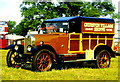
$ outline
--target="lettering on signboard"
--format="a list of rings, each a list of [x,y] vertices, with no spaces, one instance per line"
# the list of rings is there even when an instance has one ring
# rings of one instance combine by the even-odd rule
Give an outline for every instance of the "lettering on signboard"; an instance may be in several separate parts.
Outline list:
[[[92,32],[93,28],[85,28],[85,30],[91,30]]]
[[[112,31],[112,29],[106,29],[106,31]]]
[[[85,30],[85,31],[98,32],[102,32],[109,31],[110,32],[111,31],[112,33],[114,26],[114,24],[106,23],[94,23],[90,22],[92,23],[88,22],[84,22],[84,25],[83,23]]]
[[[105,28],[94,28],[94,31],[105,31]]]
[[[102,28],[113,28],[113,24],[108,24],[96,23],[84,23],[84,27],[89,27]]]

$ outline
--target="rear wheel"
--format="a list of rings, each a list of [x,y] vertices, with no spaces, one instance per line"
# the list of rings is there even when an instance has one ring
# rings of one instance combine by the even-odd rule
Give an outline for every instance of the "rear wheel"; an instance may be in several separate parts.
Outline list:
[[[53,64],[52,55],[51,57],[51,52],[50,51],[45,49],[46,50],[42,50],[35,54],[33,58],[33,65],[32,63],[33,70],[42,71],[47,71],[51,70]]]
[[[14,67],[19,68],[21,65],[21,60],[19,59],[21,59],[19,55],[20,54],[14,51],[15,50],[10,50],[7,55],[6,62],[7,60],[7,66],[10,67]]]
[[[110,65],[110,61],[111,57],[110,59],[110,53],[106,50],[102,50],[98,53],[97,57],[96,66],[99,68],[108,68]]]

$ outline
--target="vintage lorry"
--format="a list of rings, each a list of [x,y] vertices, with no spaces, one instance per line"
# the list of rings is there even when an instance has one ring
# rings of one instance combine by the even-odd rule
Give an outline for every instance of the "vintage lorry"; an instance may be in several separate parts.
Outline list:
[[[25,64],[29,63],[32,67],[33,70],[42,71],[46,71],[51,70],[53,66],[60,63],[69,62],[77,62],[84,61],[89,62],[94,61],[95,64],[97,68],[107,68],[111,65],[110,64],[111,57],[115,57],[115,55],[113,51],[114,45],[114,20],[112,19],[104,18],[84,17],[78,16],[74,16],[76,17],[62,17],[51,19],[49,19],[43,22],[43,25],[42,23],[39,33],[41,34],[32,34],[26,35],[26,37],[24,39],[24,45],[18,44],[16,43],[10,50],[7,55],[7,59],[6,57],[8,67],[24,67]]]

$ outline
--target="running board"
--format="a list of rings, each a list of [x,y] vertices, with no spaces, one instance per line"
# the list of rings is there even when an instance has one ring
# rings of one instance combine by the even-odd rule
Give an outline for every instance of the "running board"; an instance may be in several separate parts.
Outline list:
[[[96,59],[91,60],[83,59],[76,59],[78,60],[73,60],[63,61],[66,62],[73,62],[84,61],[95,61]]]

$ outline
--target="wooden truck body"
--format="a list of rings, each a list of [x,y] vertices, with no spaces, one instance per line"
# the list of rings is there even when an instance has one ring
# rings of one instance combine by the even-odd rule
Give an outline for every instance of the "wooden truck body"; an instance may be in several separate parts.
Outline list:
[[[40,71],[45,71],[49,70],[56,64],[67,62],[89,61],[95,61],[96,66],[99,68],[105,68],[109,67],[111,57],[115,57],[113,50],[114,46],[114,20],[112,19],[103,18],[83,17],[78,16],[74,17],[62,17],[51,19],[49,19],[43,22],[42,27],[41,26],[39,33],[41,34],[33,34],[27,35],[25,39],[24,40],[24,46],[19,44],[16,44],[9,52],[7,58],[7,62],[8,66],[20,67],[22,64],[20,63],[26,63],[29,61],[31,64],[33,69]],[[13,59],[16,64],[15,65],[9,62],[12,60],[10,57],[11,53],[15,53],[16,51],[17,55],[15,55]]]

